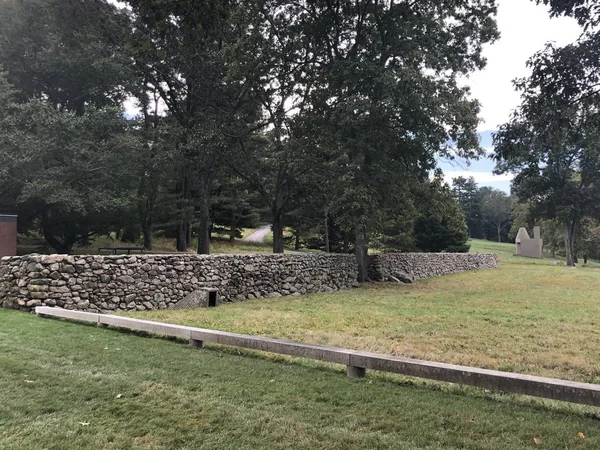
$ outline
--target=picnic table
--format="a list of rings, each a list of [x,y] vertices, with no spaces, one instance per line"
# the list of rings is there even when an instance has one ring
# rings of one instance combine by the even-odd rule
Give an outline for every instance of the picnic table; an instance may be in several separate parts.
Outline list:
[[[119,251],[125,251],[128,253],[126,254],[131,254],[131,251],[138,251],[143,254],[144,247],[126,246],[122,246],[124,247],[102,247],[98,248],[99,254],[103,251],[112,251],[114,255],[116,255],[118,250]]]

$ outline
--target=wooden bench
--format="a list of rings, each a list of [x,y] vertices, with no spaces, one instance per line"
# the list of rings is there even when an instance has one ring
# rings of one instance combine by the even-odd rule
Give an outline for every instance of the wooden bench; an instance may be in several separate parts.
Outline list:
[[[131,254],[131,251],[138,251],[143,254],[144,248],[145,247],[126,246],[122,246],[124,247],[102,247],[98,248],[99,253],[103,251],[112,251],[115,256],[119,250],[125,252],[126,250],[127,254]]]

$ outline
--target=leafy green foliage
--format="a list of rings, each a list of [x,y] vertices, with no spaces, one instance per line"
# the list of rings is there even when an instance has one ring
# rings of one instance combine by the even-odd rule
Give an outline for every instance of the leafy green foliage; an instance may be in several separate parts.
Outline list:
[[[467,243],[468,237],[467,227],[460,205],[455,196],[453,191],[437,177],[422,194],[421,214],[414,223],[414,239],[417,249],[428,252],[468,252],[470,247]]]
[[[474,156],[479,150],[475,133],[477,121],[477,103],[470,99],[467,90],[458,86],[456,76],[482,66],[481,45],[496,38],[495,24],[492,18],[495,8],[493,2],[463,2],[441,5],[428,2],[390,4],[361,2],[347,3],[336,9],[324,2],[315,2],[308,12],[318,26],[320,48],[328,69],[318,73],[314,96],[316,113],[324,124],[322,140],[337,152],[345,170],[333,199],[338,221],[346,230],[354,229],[361,279],[366,277],[366,249],[370,233],[377,233],[386,219],[382,213],[388,194],[424,182],[434,165],[434,157],[439,152],[446,153],[449,149],[446,145],[451,140],[457,143],[458,153]]]
[[[464,215],[470,237],[479,238],[483,238],[482,225],[482,212],[481,197],[479,188],[473,177],[466,178],[464,177],[453,178],[453,188]]]
[[[505,241],[511,225],[511,197],[501,190],[485,187],[480,190],[481,200],[481,207],[484,223],[488,229],[486,232],[486,238],[496,238],[499,243]],[[493,230],[490,234],[489,227]]]
[[[478,105],[457,78],[483,66],[481,47],[497,38],[493,0],[464,0],[441,4],[436,1],[387,3],[363,1],[341,3],[334,7],[329,1],[316,1],[306,5],[282,0],[225,1],[181,0],[160,3],[153,0],[128,0],[117,6],[105,0],[7,0],[0,5],[3,34],[0,44],[0,65],[16,89],[16,102],[25,104],[34,99],[61,113],[73,112],[90,120],[133,94],[140,104],[141,116],[133,127],[121,124],[132,143],[120,156],[124,179],[110,184],[128,200],[111,227],[120,236],[136,241],[143,233],[144,247],[151,249],[153,231],[177,238],[177,250],[186,251],[196,233],[199,253],[209,253],[210,230],[224,227],[224,212],[232,235],[243,221],[252,219],[254,208],[269,208],[274,232],[273,251],[283,251],[283,228],[292,226],[299,245],[310,235],[322,236],[322,248],[344,252],[354,247],[364,270],[369,241],[381,248],[408,248],[413,246],[412,234],[416,195],[428,185],[437,154],[475,156],[479,153],[476,133]],[[73,140],[83,139],[80,125],[64,126]],[[77,235],[93,235],[99,228],[90,229],[78,218]],[[247,187],[235,193],[237,178]],[[41,213],[28,214],[33,225]],[[63,209],[65,218],[78,208]],[[99,156],[106,142],[98,142]],[[98,211],[106,210],[98,200]]]
[[[514,184],[516,194],[522,202],[530,202],[530,213],[533,217],[555,220],[562,224],[568,265],[574,265],[576,249],[575,236],[583,221],[589,218],[598,216],[598,203],[600,199],[600,168],[599,164],[600,114],[600,33],[595,27],[600,21],[600,7],[597,2],[585,0],[540,0],[550,6],[552,15],[565,15],[574,17],[586,30],[577,42],[561,48],[549,43],[528,62],[533,72],[530,78],[516,81],[516,86],[522,93],[523,103],[509,124],[503,126],[496,138],[497,148],[497,172],[511,171],[517,173]]]
[[[587,27],[597,25],[600,21],[600,5],[594,0],[536,0],[537,2],[550,6],[552,16],[564,15],[574,17],[580,25]]]
[[[548,62],[549,53],[543,52],[533,57],[534,74],[530,79],[520,80],[517,86],[522,90],[523,102],[510,123],[503,125],[495,138],[496,148],[497,172],[512,172],[516,174],[513,184],[513,191],[520,201],[530,203],[532,217],[559,220],[564,226],[568,259],[568,264],[573,265],[575,231],[583,217],[597,216],[600,197],[600,148],[597,143],[600,136],[598,108],[592,97],[580,98],[581,91],[577,89],[573,91],[560,89],[553,92],[545,91],[545,80],[535,76]],[[560,60],[551,59],[559,65]]]
[[[58,109],[74,111],[81,115],[89,105],[102,106],[118,106],[132,86],[133,76],[130,61],[123,47],[129,27],[126,16],[106,0],[6,0],[0,3],[0,27],[2,34],[0,41],[0,68],[6,71],[8,81],[18,89],[18,101],[25,101],[32,98],[43,99]]]
[[[252,228],[256,227],[260,219],[260,210],[257,206],[260,204],[256,194],[250,190],[245,182],[239,178],[233,177],[226,177],[221,184],[217,185],[211,196],[211,201],[212,221],[213,225],[212,232],[217,233],[228,234],[230,242],[242,237],[241,228]]]
[[[130,166],[124,165],[123,160],[133,159],[138,142],[118,110],[89,110],[83,115],[67,112],[58,112],[44,102],[33,100],[25,104],[16,105],[2,104],[0,127],[0,159],[2,192],[15,200],[4,197],[6,210],[11,202],[22,217],[39,227],[48,243],[58,252],[69,252],[73,245],[97,233],[104,232],[121,221],[122,214],[131,208],[132,190]]]

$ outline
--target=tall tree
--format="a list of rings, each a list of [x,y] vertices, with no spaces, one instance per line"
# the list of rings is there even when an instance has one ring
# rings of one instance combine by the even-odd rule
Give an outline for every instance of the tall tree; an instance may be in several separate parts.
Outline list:
[[[572,16],[585,30],[576,43],[560,48],[550,42],[528,62],[532,71],[531,78],[519,80],[516,85],[522,93],[523,103],[511,121],[502,128],[496,140],[500,147],[496,157],[498,161],[498,172],[512,171],[519,174],[514,183],[519,201],[531,203],[531,217],[545,218],[547,222],[559,221],[562,225],[568,265],[575,264],[575,240],[576,232],[585,216],[596,215],[595,206],[597,202],[597,182],[598,113],[600,106],[600,32],[595,26],[600,23],[600,5],[594,0],[535,0],[549,6],[552,16]]]
[[[580,98],[581,91],[559,89],[553,92],[540,89],[540,82],[547,83],[535,74],[553,60],[552,51],[547,49],[535,55],[531,62],[534,75],[528,79],[521,80],[516,84],[522,92],[523,103],[508,124],[503,125],[495,138],[497,167],[497,173],[512,172],[516,174],[513,184],[513,191],[521,202],[529,202],[534,217],[559,220],[563,225],[565,243],[568,265],[575,265],[575,234],[583,217],[597,216],[600,199],[600,118],[598,104],[593,97]]]
[[[240,175],[253,185],[270,207],[272,219],[273,237],[273,252],[280,253],[284,250],[283,232],[286,222],[286,213],[298,207],[300,179],[316,168],[318,163],[311,150],[305,129],[302,125],[306,111],[310,108],[310,97],[318,64],[315,51],[317,45],[312,18],[306,11],[306,6],[301,3],[278,0],[256,0],[248,3],[251,23],[246,37],[236,49],[238,57],[234,66],[239,74],[243,74],[252,97],[260,106],[262,115],[252,127],[262,132],[262,146],[240,140],[241,152],[232,159],[232,163]]]
[[[124,213],[131,210],[134,188],[130,181],[134,179],[130,166],[123,164],[124,159],[132,158],[139,144],[136,137],[122,117],[120,109],[94,110],[90,109],[83,115],[67,111],[56,111],[53,106],[39,100],[32,100],[23,104],[0,103],[0,191],[10,193],[18,213],[33,225],[38,226],[49,245],[60,253],[69,253],[75,244],[86,243],[88,238],[94,235],[108,232],[113,224],[119,222]]]
[[[246,29],[243,5],[237,2],[219,1],[215,2],[202,0],[188,1],[180,0],[158,3],[152,0],[128,0],[134,22],[133,54],[151,89],[158,92],[170,115],[175,118],[180,128],[180,149],[188,167],[193,170],[193,181],[184,175],[181,181],[184,197],[188,198],[192,189],[196,197],[198,232],[198,253],[210,253],[210,195],[213,179],[218,168],[220,155],[224,154],[230,140],[241,134],[246,122],[243,116],[247,89],[243,79],[236,78],[228,69],[228,58],[230,49],[234,49],[236,40],[245,35]]]
[[[481,196],[482,202],[482,212],[485,221],[492,225],[496,233],[497,242],[502,242],[502,232],[510,230],[511,220],[511,198],[505,192],[495,189],[490,188],[488,189],[482,190]]]
[[[422,181],[434,164],[437,152],[447,153],[449,141],[457,142],[458,154],[474,156],[479,150],[476,133],[478,104],[469,98],[468,90],[459,86],[456,76],[484,66],[485,62],[481,55],[482,44],[495,40],[497,33],[493,16],[496,11],[494,1],[465,1],[442,3],[432,1],[402,2],[361,1],[334,3],[325,0],[308,3],[305,14],[313,18],[318,35],[318,55],[324,70],[320,71],[314,95],[314,108],[329,125],[326,132],[344,157],[345,176],[340,180],[336,204],[339,223],[347,230],[353,229],[360,281],[367,279],[367,256],[369,235],[381,225],[380,207],[391,184],[398,179]]]
[[[257,206],[257,194],[250,190],[248,184],[237,176],[222,176],[216,184],[215,189],[212,195],[212,203],[211,208],[212,212],[213,232],[227,233],[229,236],[229,241],[233,243],[235,239],[242,237],[241,228],[252,228],[256,227],[260,219],[260,212]]]
[[[0,68],[6,72],[6,79],[17,89],[13,100],[21,106],[11,110],[8,104],[1,105],[13,114],[3,125],[8,128],[5,137],[21,136],[24,141],[7,143],[2,150],[6,176],[21,177],[14,189],[20,189],[13,204],[31,226],[37,226],[41,220],[46,238],[56,250],[68,251],[75,242],[86,243],[88,237],[104,228],[105,220],[91,221],[92,216],[106,207],[106,198],[97,204],[85,202],[93,196],[77,193],[71,177],[81,176],[78,182],[91,187],[100,176],[103,164],[116,175],[121,172],[111,165],[114,157],[102,141],[94,141],[108,138],[104,133],[111,128],[115,134],[113,144],[123,139],[129,126],[114,108],[118,108],[133,86],[135,78],[123,45],[130,30],[128,18],[113,5],[103,0],[7,0],[0,3]],[[93,165],[83,156],[93,154],[93,147],[98,151],[99,165],[91,178],[84,172]],[[51,177],[56,170],[56,180],[42,188],[42,174]],[[116,209],[122,212],[121,196],[112,192]],[[72,198],[66,196],[58,203],[59,193],[72,192]],[[59,153],[57,139],[63,139],[64,151]],[[122,181],[128,186],[127,181],[111,179],[111,185],[116,186]],[[36,157],[41,162],[35,167],[28,167]],[[129,150],[121,155],[135,160]],[[25,167],[30,172],[28,177],[22,177]],[[34,116],[39,122],[37,128],[32,121]],[[74,149],[74,145],[82,146],[79,152]],[[138,145],[131,143],[131,151]],[[56,194],[50,199],[52,188]],[[108,194],[109,189],[98,189]],[[85,126],[98,128],[84,130]],[[62,228],[57,223],[65,224]]]
[[[465,217],[469,235],[472,238],[482,238],[482,218],[481,197],[478,186],[473,177],[466,178],[461,176],[453,179],[453,189],[457,196],[458,201]]]
[[[61,110],[73,111],[80,115],[84,113],[86,107],[119,106],[129,92],[134,80],[131,64],[124,47],[130,28],[127,17],[118,9],[106,0],[6,0],[0,3],[0,67],[7,72],[7,80],[18,89],[18,101],[25,101],[34,98],[41,99]]]
[[[436,176],[432,181],[426,184],[422,190],[419,207],[420,213],[414,224],[414,238],[417,249],[428,252],[438,252],[442,251],[455,252],[468,252],[470,246],[467,242],[468,238],[467,228],[461,208],[452,190],[442,180],[441,176]]]

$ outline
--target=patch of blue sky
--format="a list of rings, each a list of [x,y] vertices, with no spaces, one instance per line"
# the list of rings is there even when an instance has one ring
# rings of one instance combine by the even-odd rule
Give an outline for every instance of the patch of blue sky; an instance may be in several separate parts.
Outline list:
[[[494,130],[487,130],[478,133],[480,140],[480,146],[486,151],[486,155],[477,160],[467,160],[460,158],[452,160],[445,158],[438,158],[438,167],[443,171],[445,181],[452,186],[452,179],[461,176],[467,178],[472,176],[479,186],[489,186],[510,193],[510,183],[514,175],[510,174],[496,175],[492,173],[496,163],[489,157],[493,151],[493,136]]]

